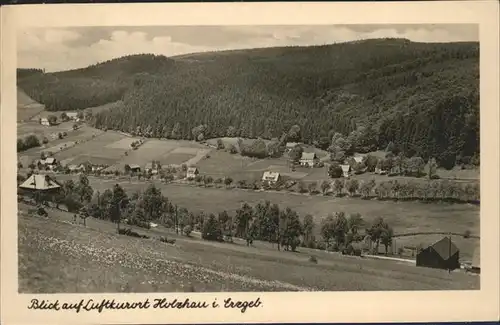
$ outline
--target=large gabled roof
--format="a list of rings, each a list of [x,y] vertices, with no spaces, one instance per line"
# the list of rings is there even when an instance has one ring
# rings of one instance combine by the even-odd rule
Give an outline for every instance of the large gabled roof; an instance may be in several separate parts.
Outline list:
[[[449,259],[452,256],[459,251],[459,250],[455,244],[453,243],[449,237],[443,237],[443,238],[436,242],[429,247],[431,247],[445,260]]]
[[[29,177],[29,178],[20,185],[20,188],[34,190],[48,190],[53,189],[60,188],[60,184],[54,179],[47,175],[33,174]]]

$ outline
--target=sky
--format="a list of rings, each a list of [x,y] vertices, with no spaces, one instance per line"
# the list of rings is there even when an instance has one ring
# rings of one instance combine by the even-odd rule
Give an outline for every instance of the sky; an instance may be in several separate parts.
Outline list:
[[[18,68],[41,68],[49,72],[76,69],[126,55],[148,53],[169,56],[200,52],[282,46],[301,46],[331,44],[366,39],[391,37],[404,38],[417,42],[440,42],[479,41],[478,25],[342,25],[320,26],[174,26],[77,27],[57,28],[34,28],[19,31],[17,36]]]

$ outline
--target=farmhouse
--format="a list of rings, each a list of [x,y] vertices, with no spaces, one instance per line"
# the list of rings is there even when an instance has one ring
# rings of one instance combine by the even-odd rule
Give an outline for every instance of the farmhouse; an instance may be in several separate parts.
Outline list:
[[[349,178],[351,170],[351,166],[347,164],[345,164],[341,165],[341,166],[343,174],[342,176],[346,178]]]
[[[78,114],[79,113],[73,112],[67,112],[66,114],[70,120],[77,121],[79,121]]]
[[[460,268],[459,257],[459,250],[453,243],[449,237],[445,237],[430,246],[422,250],[417,254],[416,259],[416,265],[424,267],[444,269],[452,270]]]
[[[32,174],[29,178],[20,185],[20,189],[24,190],[31,193],[48,193],[57,192],[61,187],[59,183],[48,175]]]
[[[40,124],[45,126],[49,126],[51,125],[48,119],[49,118],[41,118],[40,120]]]
[[[318,161],[318,159],[315,153],[314,152],[308,153],[304,152],[303,154],[302,152],[302,156],[299,161],[299,162],[301,166],[310,167],[314,167]]]
[[[383,175],[387,174],[387,171],[382,169],[381,167],[377,166],[374,171],[377,174]]]
[[[37,165],[41,165],[47,167],[51,169],[55,167],[57,165],[57,161],[56,158],[52,157],[46,157],[48,158],[38,160]]]
[[[189,167],[187,170],[186,178],[188,179],[192,179],[196,177],[199,173],[199,170],[195,167]]]
[[[287,144],[286,142],[286,147],[285,151],[287,152],[291,151],[294,147],[301,144],[301,143],[292,142],[288,142]]]
[[[279,181],[280,178],[280,174],[277,172],[265,171],[267,172],[264,172],[262,177],[262,181],[266,182],[269,184],[274,184]]]
[[[129,165],[131,173],[132,172],[140,172],[141,170],[139,165],[135,164],[130,164],[132,165]]]

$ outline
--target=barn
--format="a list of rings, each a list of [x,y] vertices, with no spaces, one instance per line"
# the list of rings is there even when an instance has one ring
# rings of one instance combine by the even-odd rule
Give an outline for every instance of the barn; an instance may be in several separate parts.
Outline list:
[[[445,237],[419,252],[416,257],[416,266],[452,270],[460,268],[459,257],[459,250],[449,237]]]

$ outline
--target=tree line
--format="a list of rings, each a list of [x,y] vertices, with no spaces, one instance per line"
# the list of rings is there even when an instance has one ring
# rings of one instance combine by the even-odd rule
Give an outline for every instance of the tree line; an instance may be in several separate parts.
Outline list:
[[[95,192],[91,186],[87,177],[82,174],[77,181],[69,180],[65,181],[58,192],[50,194],[34,193],[35,199],[37,203],[54,202],[57,208],[62,204],[72,213],[77,213],[85,219],[91,217],[116,223],[119,230],[121,223],[150,229],[152,221],[158,223],[188,237],[193,230],[200,231],[203,239],[214,241],[232,241],[233,237],[245,239],[248,246],[252,245],[254,240],[266,241],[275,244],[278,250],[289,250],[294,251],[300,246],[312,248],[337,250],[350,244],[364,240],[361,231],[365,226],[365,236],[369,236],[374,242],[389,245],[393,235],[392,228],[379,217],[372,224],[365,223],[360,213],[347,216],[341,212],[328,215],[317,228],[314,217],[309,214],[301,218],[297,212],[288,207],[283,208],[268,201],[259,202],[254,207],[245,202],[232,215],[224,210],[217,214],[204,212],[194,213],[172,202],[153,183],[143,191],[136,191],[130,195],[118,184],[102,192]]]
[[[172,60],[156,56],[133,56],[74,71],[30,76],[22,79],[20,85],[29,95],[45,104],[50,110],[73,109],[100,105],[123,99],[122,104],[96,114],[92,119],[93,125],[99,128],[115,129],[131,133],[138,131],[145,136],[195,140],[227,136],[247,138],[278,139],[294,125],[301,127],[300,141],[330,148],[336,156],[346,152],[344,145],[332,141],[333,133],[340,133],[344,140],[356,140],[355,149],[363,152],[384,148],[391,142],[409,157],[435,158],[440,166],[454,165],[458,157],[479,157],[479,48],[477,43],[424,44],[398,39],[386,39],[310,47],[296,47],[251,50],[238,54],[200,56],[197,61]],[[194,128],[203,129],[196,135],[192,132]],[[257,148],[258,156],[264,152]]]

